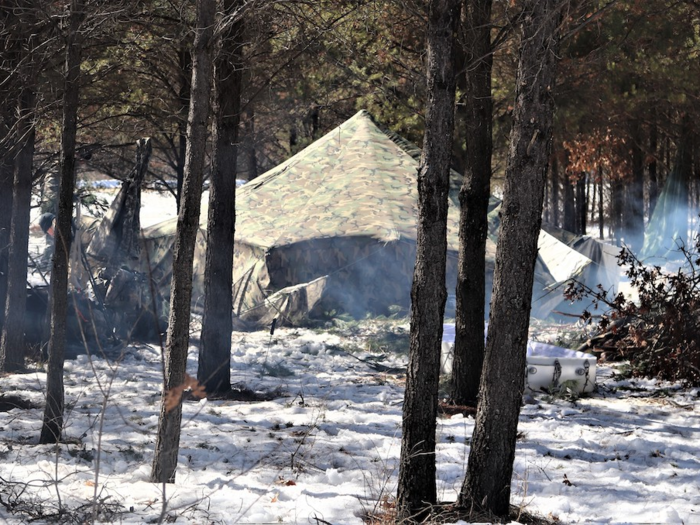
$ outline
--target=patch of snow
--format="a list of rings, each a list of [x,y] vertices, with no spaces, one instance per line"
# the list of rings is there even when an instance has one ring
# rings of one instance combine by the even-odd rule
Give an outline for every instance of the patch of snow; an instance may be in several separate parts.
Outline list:
[[[395,496],[399,461],[404,377],[394,370],[406,368],[406,355],[386,353],[375,367],[376,354],[358,350],[351,354],[342,349],[357,346],[351,338],[312,330],[278,329],[272,338],[267,332],[235,333],[232,342],[231,381],[258,392],[280,391],[284,396],[253,403],[214,400],[185,402],[176,483],[164,486],[149,482],[162,388],[161,349],[151,345],[130,345],[119,362],[81,355],[65,364],[65,443],[57,447],[38,444],[46,377],[41,369],[0,378],[0,391],[21,396],[40,408],[0,412],[0,496],[7,502],[12,488],[27,488],[21,498],[44,506],[44,512],[77,508],[97,498],[122,506],[115,521],[127,523],[157,520],[166,501],[166,513],[184,523],[314,523],[319,519],[335,524],[362,523],[361,514],[378,510]],[[697,443],[700,438],[700,389],[641,379],[619,380],[609,365],[597,365],[597,392],[572,403],[531,392],[522,408],[512,487],[512,503],[544,516],[555,517],[565,523],[700,523],[700,462],[697,458]],[[455,501],[465,474],[474,419],[458,415],[437,420],[437,494],[442,501]],[[142,192],[142,224],[146,226],[176,215],[174,198],[168,194]],[[189,351],[188,373],[196,377],[197,347]],[[0,520],[15,522],[22,519],[0,505]],[[40,254],[44,235],[34,235],[31,249]]]
[[[66,443],[57,448],[38,444],[42,412],[40,408],[0,413],[2,431],[0,476],[7,482],[34,482],[25,495],[54,508],[58,505],[57,492],[64,508],[76,508],[93,499],[96,481],[99,498],[109,497],[127,512],[117,519],[127,522],[152,520],[160,516],[162,501],[167,501],[167,513],[185,522],[228,523],[275,522],[306,523],[317,518],[333,523],[361,523],[361,513],[381,508],[381,502],[395,496],[399,460],[403,394],[403,375],[376,371],[369,363],[338,349],[344,341],[337,335],[297,329],[279,329],[272,338],[267,332],[233,334],[231,381],[259,392],[282,391],[283,397],[252,403],[210,400],[185,402],[176,483],[165,486],[148,483],[159,411],[162,379],[160,349],[145,345],[128,347],[119,363],[83,356],[66,363]],[[617,381],[610,370],[600,378],[598,392],[573,404],[537,395],[522,408],[512,490],[513,503],[545,516],[554,516],[566,523],[697,523],[700,512],[700,466],[696,452],[700,431],[697,389],[687,391],[649,380]],[[457,498],[465,472],[474,420],[459,415],[437,420],[437,464],[439,499],[447,501]],[[2,378],[2,389],[41,404],[46,377],[41,370]],[[196,376],[197,348],[189,348],[188,373]],[[391,365],[406,364],[405,357],[392,356]],[[101,414],[104,392],[109,392],[104,419]],[[661,386],[670,397],[652,397]],[[0,518],[14,519],[6,509],[0,509]]]

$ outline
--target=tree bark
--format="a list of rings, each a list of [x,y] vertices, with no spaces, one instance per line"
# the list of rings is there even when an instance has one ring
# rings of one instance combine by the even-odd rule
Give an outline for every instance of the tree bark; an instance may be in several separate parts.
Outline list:
[[[197,30],[195,38],[193,59],[192,90],[188,119],[188,137],[182,198],[178,215],[176,235],[173,252],[173,275],[171,285],[170,314],[165,353],[164,389],[151,476],[151,482],[174,483],[179,448],[182,408],[181,400],[170,411],[165,403],[168,392],[184,383],[189,339],[190,309],[194,250],[200,215],[203,171],[204,167],[213,65],[213,28],[215,20],[216,0],[197,0]]]
[[[611,195],[610,202],[610,228],[616,244],[620,247],[622,239],[622,210],[624,201],[623,196],[624,187],[621,178],[616,174],[612,174],[610,188]]]
[[[0,116],[0,141],[4,142],[0,144],[0,210],[12,210],[14,162],[12,147],[10,143],[10,130],[13,126],[10,117],[11,113],[9,111],[5,114]],[[0,304],[4,305],[6,298],[8,283],[8,270],[11,223],[11,213],[0,213]],[[4,326],[4,308],[0,308],[0,334]],[[6,101],[0,102],[3,106]],[[4,95],[0,91],[0,96]]]
[[[253,180],[259,176],[259,170],[257,160],[256,146],[255,111],[254,105],[252,101],[248,101],[246,111],[245,110],[246,117],[244,121],[244,130],[245,134],[244,151],[249,181]]]
[[[635,120],[631,126],[632,170],[631,179],[625,186],[624,224],[624,235],[625,244],[635,252],[641,249],[644,236],[644,197],[643,193],[644,175],[643,155],[641,145],[641,129],[639,122]]]
[[[559,209],[560,179],[556,155],[553,155],[550,170],[549,170],[551,178],[551,206],[552,210],[551,217],[551,224],[556,227],[559,227],[559,222],[560,218]]]
[[[16,371],[24,368],[24,322],[27,292],[26,284],[32,179],[32,165],[35,141],[34,112],[36,97],[32,86],[27,84],[20,98],[18,135],[23,142],[17,158],[14,180],[12,218],[11,223],[7,297],[4,305],[5,317],[5,325],[1,331],[0,350],[0,370],[9,371]]]
[[[55,245],[50,286],[50,331],[48,352],[47,385],[46,401],[40,438],[40,444],[55,443],[60,440],[63,427],[64,394],[63,375],[66,335],[66,320],[68,304],[68,275],[72,228],[73,197],[75,178],[75,158],[80,71],[82,48],[80,30],[85,14],[85,0],[72,0],[66,45],[65,84],[63,99],[63,115],[61,145],[61,175],[57,218],[55,232]]]
[[[575,198],[576,206],[576,229],[574,230],[577,234],[584,235],[586,232],[587,223],[586,218],[587,209],[586,186],[586,182],[587,176],[585,172],[580,174],[575,186],[576,194]]]
[[[456,292],[456,328],[453,365],[451,399],[455,404],[476,406],[484,354],[484,345],[486,282],[485,251],[488,228],[487,215],[490,191],[492,141],[492,109],[491,86],[492,53],[490,36],[492,0],[473,0],[465,4],[465,30],[467,42],[466,59],[467,63],[465,104],[466,108],[466,167],[464,181],[460,191],[459,265]]]
[[[598,194],[597,189],[597,183],[595,177],[592,176],[592,172],[587,173],[587,200],[590,200],[590,216],[589,221],[591,225],[595,222],[597,210],[597,198]]]
[[[423,150],[418,173],[419,202],[418,207],[417,250],[411,295],[412,302],[410,348],[403,413],[402,438],[399,472],[397,512],[400,519],[410,520],[419,516],[436,501],[435,466],[435,440],[441,343],[445,303],[447,295],[445,283],[447,242],[447,218],[451,149],[454,126],[455,77],[454,56],[454,38],[459,16],[458,0],[431,0],[429,7],[427,59],[427,84],[428,92]]]
[[[505,182],[502,218],[497,249],[494,287],[485,360],[475,427],[469,458],[467,474],[458,499],[459,505],[467,508],[483,506],[497,516],[504,517],[509,513],[510,488],[515,454],[517,428],[522,395],[533,281],[547,164],[551,142],[559,29],[562,0],[528,0],[522,18],[522,36],[516,84],[516,94]]]
[[[688,234],[690,203],[690,190],[693,173],[692,169],[693,155],[693,138],[692,125],[690,116],[687,113],[682,116],[681,123],[681,131],[678,156],[679,164],[677,169],[680,170],[682,188],[680,194],[684,196],[683,202],[678,205],[678,210],[675,215],[674,219],[677,223],[681,234],[682,240],[687,247],[692,244],[692,238]]]
[[[15,114],[17,106],[18,87],[16,77],[12,74],[18,64],[19,59],[18,52],[17,17],[12,9],[7,8],[0,10],[0,31],[8,34],[3,36],[3,46],[0,50],[0,104],[0,211],[0,268],[0,335],[4,325],[4,308],[8,284],[8,273],[10,238],[13,197],[13,186],[15,166],[16,119]]]
[[[700,143],[698,143],[698,134],[696,130],[693,136],[695,137],[693,149],[693,173],[691,174],[693,183],[695,190],[693,194],[695,197],[695,201],[691,210],[690,209],[691,223],[691,229],[693,226],[693,220],[698,219],[698,212],[700,209]]]
[[[180,104],[179,108],[178,131],[177,135],[178,147],[178,152],[176,172],[176,202],[177,210],[179,211],[183,186],[186,157],[187,135],[187,125],[186,116],[189,110],[191,85],[190,81],[192,73],[192,62],[191,51],[184,41],[178,50],[178,57],[180,84],[178,94],[178,99]]]
[[[204,285],[205,292],[198,374],[199,383],[205,385],[207,394],[224,394],[230,390],[230,365],[232,322],[232,279],[235,224],[235,199],[242,74],[242,22],[232,25],[221,39],[215,66],[215,122],[213,134],[214,147],[208,211],[207,242]],[[243,5],[240,0],[223,0],[223,13],[232,14]]]
[[[649,187],[648,196],[648,216],[651,217],[655,208],[658,198],[659,193],[658,168],[657,156],[658,152],[658,127],[656,121],[654,120],[651,125],[649,136],[649,140],[650,160],[648,164]]]
[[[564,182],[564,200],[563,204],[564,210],[563,225],[563,229],[572,232],[576,232],[575,194],[574,185],[565,173]]]
[[[604,240],[605,237],[604,232],[604,224],[605,220],[604,213],[604,174],[602,164],[598,164],[598,196],[599,194],[598,203],[599,231],[599,236],[600,240]]]

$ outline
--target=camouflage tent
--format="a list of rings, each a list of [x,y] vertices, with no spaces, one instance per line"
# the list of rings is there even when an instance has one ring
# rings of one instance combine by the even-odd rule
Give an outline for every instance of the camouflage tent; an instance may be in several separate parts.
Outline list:
[[[261,325],[275,318],[292,323],[304,316],[341,311],[354,315],[383,314],[410,307],[410,292],[416,249],[416,231],[418,195],[417,182],[419,150],[394,134],[380,129],[364,110],[282,164],[240,188],[237,192],[234,273],[234,314],[242,320]],[[150,261],[160,282],[167,282],[171,259],[170,251],[176,221],[172,220],[145,230]],[[449,196],[447,279],[448,292],[452,293],[456,284],[459,210],[458,192],[462,182],[461,176],[453,171]],[[545,315],[553,302],[542,291],[557,282],[541,257],[538,261],[533,315]],[[193,297],[196,302],[201,298],[206,214],[203,214],[197,251]],[[487,270],[489,285],[494,268],[495,244],[490,238],[487,242]]]

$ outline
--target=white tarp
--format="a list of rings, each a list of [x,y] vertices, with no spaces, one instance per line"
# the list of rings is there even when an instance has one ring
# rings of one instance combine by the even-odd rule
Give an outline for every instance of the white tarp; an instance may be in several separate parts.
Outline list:
[[[561,283],[579,275],[584,269],[584,268],[592,263],[591,259],[571,248],[552,235],[541,229],[538,241],[539,256],[542,258],[550,272],[557,282]]]
[[[576,388],[577,392],[590,392],[594,390],[597,358],[593,355],[545,343],[528,340],[527,347],[527,364],[525,373],[526,383],[526,390],[535,391],[550,390],[559,386],[566,381],[568,385]],[[441,367],[443,374],[449,374],[452,370],[452,365],[455,335],[455,325],[451,323],[444,323],[443,328]]]

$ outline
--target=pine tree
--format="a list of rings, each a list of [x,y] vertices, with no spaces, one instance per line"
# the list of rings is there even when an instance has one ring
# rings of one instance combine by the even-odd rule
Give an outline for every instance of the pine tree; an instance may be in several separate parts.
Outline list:
[[[410,348],[403,413],[402,436],[397,507],[399,519],[410,519],[424,513],[430,505],[436,503],[435,464],[435,439],[443,316],[447,294],[445,284],[447,245],[447,216],[451,151],[454,126],[455,79],[454,46],[459,9],[458,0],[430,0],[429,13],[427,69],[428,97],[426,108],[426,129],[418,175],[419,202],[418,207],[417,252],[411,295],[412,302]]]
[[[170,310],[165,355],[164,388],[151,475],[152,482],[174,483],[179,448],[182,412],[182,401],[178,398],[173,407],[167,402],[169,393],[174,393],[185,383],[187,355],[189,342],[190,311],[194,250],[199,223],[202,180],[205,161],[208,122],[213,69],[214,28],[216,8],[216,0],[197,0],[197,30],[195,38],[193,60],[192,91],[188,120],[188,138],[182,201],[179,210],[173,257],[173,274],[171,286]]]
[[[507,517],[510,507],[510,489],[515,451],[517,428],[524,383],[523,379],[537,244],[541,221],[544,188],[552,133],[559,28],[562,17],[563,0],[528,0],[522,14],[522,32],[510,144],[494,280],[494,287],[483,373],[479,395],[479,403],[466,476],[458,501],[459,505],[466,508],[483,506],[497,516]]]

